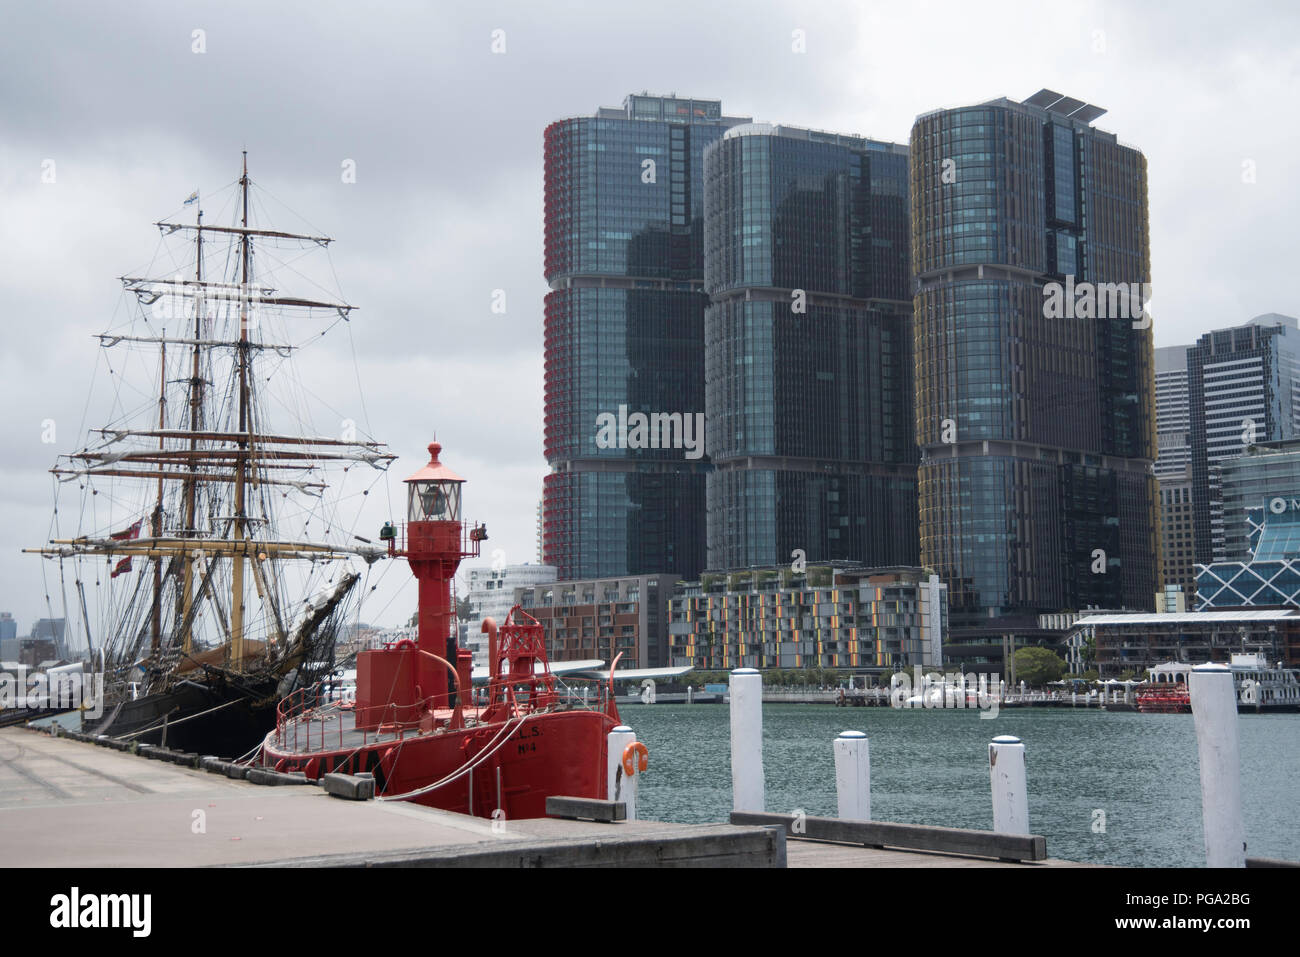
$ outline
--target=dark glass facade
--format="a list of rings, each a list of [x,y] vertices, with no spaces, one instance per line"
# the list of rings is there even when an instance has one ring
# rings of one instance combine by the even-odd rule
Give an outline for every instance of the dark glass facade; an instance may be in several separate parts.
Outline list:
[[[708,476],[708,568],[718,569],[789,563],[796,548],[810,561],[845,560],[877,565],[911,565],[918,560],[915,471],[918,456],[912,431],[912,343],[908,253],[907,148],[846,136],[757,124],[734,128],[705,152],[705,288],[711,300],[705,316],[705,390],[709,455],[715,469]]]
[[[598,441],[597,416],[664,413],[691,416],[704,413],[703,156],[705,147],[743,119],[722,117],[720,102],[634,94],[618,109],[601,109],[595,116],[561,120],[545,130],[545,274],[551,289],[545,302],[545,453],[550,465],[543,494],[543,555],[563,579],[666,573],[688,578],[699,575],[705,560],[705,479],[709,459],[684,448],[605,447]]]
[[[1063,112],[1001,100],[973,107],[938,112],[918,118],[911,135],[912,260],[915,277],[916,433],[922,456],[919,474],[921,561],[948,583],[953,630],[1010,634],[1034,630],[1037,614],[1090,607],[1150,609],[1159,581],[1152,334],[1133,302],[1054,318],[1046,306],[1049,282],[1067,290],[1075,284],[1124,284],[1145,299],[1149,281],[1146,164],[1142,154]]]

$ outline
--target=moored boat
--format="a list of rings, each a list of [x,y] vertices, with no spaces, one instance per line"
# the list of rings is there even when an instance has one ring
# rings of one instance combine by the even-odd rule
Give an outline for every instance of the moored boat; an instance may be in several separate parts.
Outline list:
[[[1239,712],[1283,711],[1300,710],[1300,671],[1282,665],[1270,666],[1264,656],[1256,653],[1235,653],[1230,656],[1229,666],[1232,673]],[[1148,669],[1149,683],[1135,696],[1138,710],[1145,713],[1190,713],[1192,709],[1188,682],[1194,666],[1188,663],[1168,662]]]
[[[359,582],[385,549],[347,533],[351,519],[343,503],[360,501],[395,457],[348,419],[336,435],[313,426],[311,394],[296,374],[297,352],[344,325],[356,308],[340,297],[304,295],[279,286],[325,277],[325,264],[312,267],[306,252],[326,249],[333,239],[260,223],[246,156],[233,191],[222,200],[231,218],[224,224],[207,223],[198,190],[182,204],[196,214],[193,224],[169,216],[156,223],[161,238],[155,262],[140,274],[121,277],[128,306],[98,338],[110,373],[93,392],[88,407],[102,407],[108,420],[50,470],[58,481],[50,538],[34,551],[52,563],[46,601],[57,595],[68,623],[99,673],[99,700],[84,703],[87,726],[93,733],[205,754],[237,757],[251,753],[275,723],[281,697],[334,670],[334,642],[361,598]]]
[[[461,559],[478,555],[487,530],[479,525],[467,530],[461,519],[462,479],[440,462],[441,445],[430,444],[430,463],[408,479],[408,521],[403,531],[388,523],[382,532],[392,557],[405,557],[419,582],[418,641],[403,640],[357,654],[355,702],[329,700],[319,687],[304,689],[281,702],[278,724],[261,745],[260,764],[282,771],[303,771],[310,780],[331,772],[374,774],[377,796],[485,817],[514,819],[544,816],[547,796],[562,795],[601,799],[607,794],[607,736],[619,723],[612,678],[593,682],[595,694],[577,692],[550,672],[542,625],[515,605],[500,630],[490,618],[483,623],[490,640],[486,699],[480,704],[471,692],[471,652],[455,646],[452,582]]]

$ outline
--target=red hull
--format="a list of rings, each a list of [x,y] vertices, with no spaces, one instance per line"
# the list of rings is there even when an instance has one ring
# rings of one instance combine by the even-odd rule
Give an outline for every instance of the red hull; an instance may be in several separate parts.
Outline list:
[[[376,794],[389,798],[411,794],[408,800],[431,807],[488,818],[499,808],[507,819],[545,817],[545,799],[552,794],[604,799],[606,795],[606,736],[617,722],[598,711],[575,710],[534,714],[522,721],[511,719],[509,735],[500,738],[504,722],[461,730],[408,734],[402,738],[371,742],[355,747],[297,750],[277,744],[274,732],[263,746],[263,764],[282,771],[305,771],[310,779],[335,770],[346,772],[371,771],[376,777]],[[454,778],[432,791],[413,793],[450,777]]]

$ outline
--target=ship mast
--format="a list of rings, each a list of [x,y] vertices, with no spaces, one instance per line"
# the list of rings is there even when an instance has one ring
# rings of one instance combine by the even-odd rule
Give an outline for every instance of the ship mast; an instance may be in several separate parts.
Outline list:
[[[194,337],[191,374],[189,382],[190,437],[189,446],[191,454],[188,469],[191,476],[184,481],[183,491],[184,513],[183,526],[180,532],[182,538],[192,537],[195,527],[197,482],[194,476],[196,471],[197,441],[203,382],[200,372],[202,329],[202,318],[206,308],[203,293],[203,248],[202,209],[200,200],[197,205],[195,237],[196,247]],[[182,558],[182,599],[178,606],[177,627],[190,620],[193,597],[193,560],[191,550],[185,549]],[[187,626],[181,629],[182,651],[187,656],[192,652],[192,629]],[[165,438],[159,435],[160,445]]]
[[[151,656],[158,656],[161,646],[161,605],[162,573],[161,562],[152,562],[153,586],[150,637]],[[159,430],[165,428],[166,420],[166,345],[164,328],[164,340],[161,345],[159,369]],[[164,481],[160,476],[157,481],[156,500],[151,522],[152,534],[156,539],[162,535]],[[160,452],[164,449],[165,440],[159,437],[158,447]]]
[[[237,354],[239,388],[238,407],[238,430],[243,436],[238,444],[240,451],[235,458],[234,539],[247,541],[247,523],[245,519],[245,491],[247,463],[252,450],[248,403],[248,305],[246,299],[240,298],[240,336]],[[241,669],[244,658],[244,554],[242,550],[232,558],[232,586],[230,664],[237,671]],[[240,181],[242,204],[242,217],[241,224],[245,231],[240,237],[241,253],[241,291],[248,291],[250,287],[251,240],[248,234],[248,190],[247,155],[245,150]]]
[[[50,539],[45,547],[25,550],[53,558],[144,559],[152,564],[152,594],[142,592],[137,623],[147,614],[148,626],[118,632],[138,645],[148,633],[149,657],[161,675],[170,667],[164,659],[177,653],[189,659],[211,643],[198,644],[201,610],[210,608],[224,643],[224,667],[235,674],[253,670],[257,655],[267,660],[278,643],[276,660],[292,658],[303,636],[301,626],[290,633],[280,605],[279,561],[334,562],[360,557],[368,563],[385,556],[385,550],[360,538],[361,545],[287,536],[275,530],[266,490],[319,497],[326,487],[313,474],[327,463],[364,463],[383,471],[394,458],[383,443],[303,434],[279,434],[262,421],[254,394],[253,356],[268,349],[287,359],[298,347],[249,334],[259,306],[333,311],[346,320],[353,305],[282,295],[264,284],[254,287],[253,239],[286,240],[327,246],[330,238],[254,227],[250,224],[250,180],[245,152],[239,179],[238,226],[205,225],[200,207],[194,223],[158,222],[164,235],[194,229],[195,266],[192,280],[122,276],[124,287],[148,307],[166,295],[193,305],[192,339],[187,311],[181,314],[181,336],[101,334],[102,347],[141,342],[160,347],[157,427],[95,429],[101,439],[66,457],[50,471],[62,482],[90,482],[103,477],[156,481],[148,501],[148,535],[139,535],[140,521],[126,532]],[[228,236],[236,243],[238,276],[204,277],[204,232]],[[168,344],[181,346],[180,364],[188,365],[187,412],[175,408],[168,423]],[[233,389],[225,394],[228,405],[208,409],[208,379],[219,367]],[[230,335],[234,314],[215,324],[208,322],[210,305],[238,301],[239,336]],[[261,617],[249,619],[246,573],[250,574],[261,608]],[[256,649],[249,639],[267,638],[265,653]],[[224,500],[229,515],[212,510]],[[222,570],[229,559],[228,591]],[[164,616],[164,598],[172,602]]]

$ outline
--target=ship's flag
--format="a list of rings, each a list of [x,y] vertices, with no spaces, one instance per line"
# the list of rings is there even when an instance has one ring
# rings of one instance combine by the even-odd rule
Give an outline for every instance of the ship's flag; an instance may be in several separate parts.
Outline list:
[[[184,205],[188,206],[194,203],[198,202],[199,198],[199,192],[200,191],[196,190],[184,201]]]
[[[111,534],[111,539],[120,541],[123,540],[129,540],[138,538],[141,529],[143,518],[136,521],[132,526],[120,532]]]
[[[132,567],[132,556],[127,556],[119,561],[114,567],[109,578],[115,578],[119,575],[130,571]]]

